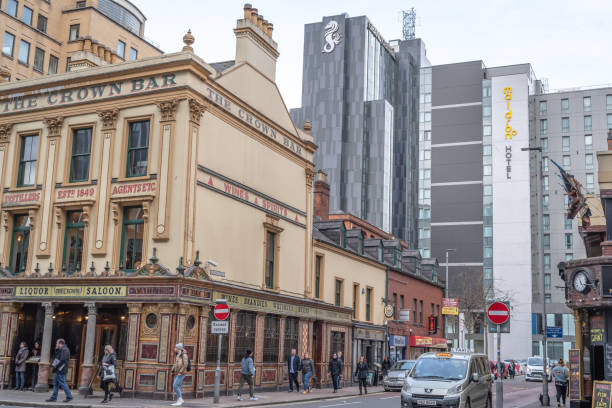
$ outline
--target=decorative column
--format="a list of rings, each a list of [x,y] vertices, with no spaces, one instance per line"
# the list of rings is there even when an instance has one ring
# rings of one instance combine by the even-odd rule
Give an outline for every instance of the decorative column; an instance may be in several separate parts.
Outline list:
[[[0,388],[4,388],[5,382],[6,382],[8,386],[8,382],[12,375],[11,366],[11,362],[13,359],[13,349],[12,347],[18,326],[19,314],[19,310],[22,305],[14,303],[1,303],[0,314],[1,317],[0,322]]]
[[[46,118],[47,132],[48,139],[46,155],[46,168],[44,175],[43,189],[41,193],[42,200],[41,205],[41,218],[39,234],[39,241],[37,251],[37,256],[46,258],[51,255],[50,248],[51,232],[53,221],[53,200],[57,168],[59,167],[56,163],[63,123],[64,119],[62,116],[51,118]],[[31,214],[30,218],[33,219]]]
[[[195,241],[195,228],[196,206],[195,199],[197,179],[197,158],[200,121],[202,115],[207,108],[195,99],[189,99],[189,129],[187,137],[186,177],[186,213],[184,229],[184,239],[183,256],[187,264],[192,264],[195,251],[194,243]]]
[[[261,374],[262,370],[263,359],[264,337],[264,329],[266,312],[257,312],[256,317],[255,336],[254,359],[254,363],[256,368],[255,385],[260,385],[262,376]]]
[[[202,306],[200,309],[199,323],[198,344],[198,354],[197,361],[194,355],[193,360],[197,362],[197,376],[196,398],[199,396],[204,396],[197,394],[200,390],[203,394],[205,383],[205,368],[207,348],[208,322],[210,307],[208,306]]]
[[[155,218],[155,226],[153,236],[154,240],[169,240],[169,219],[172,196],[171,170],[173,162],[173,153],[175,141],[176,114],[180,99],[174,99],[157,103],[160,113],[160,147],[160,160],[158,166],[158,186],[157,191],[158,203]]]
[[[238,310],[231,310],[229,320],[230,331],[229,329],[228,354],[228,360],[226,377],[226,382],[225,387],[229,388],[233,387],[234,383],[233,367],[234,367],[235,340],[236,336],[235,334],[237,319]]]
[[[92,254],[101,255],[105,255],[108,238],[108,227],[109,201],[111,185],[111,159],[119,110],[117,109],[98,112],[102,124],[101,129],[103,136],[101,158],[101,165],[98,186],[98,198],[97,196],[98,210],[95,218],[92,252]],[[112,268],[116,267],[113,264]]]
[[[44,319],[43,334],[41,344],[41,352],[40,356],[38,378],[35,390],[37,392],[47,392],[49,388],[48,383],[51,347],[53,319],[54,305],[50,302],[44,302],[42,305],[45,310]]]
[[[310,297],[313,292],[312,288],[313,280],[312,276],[313,274],[313,248],[312,241],[313,213],[312,205],[313,201],[313,183],[316,172],[310,168],[305,168],[306,188],[306,196],[305,209],[306,217],[305,222],[306,226],[305,231],[305,262],[304,285],[304,291],[305,297]],[[310,124],[308,121],[304,127],[305,131],[308,127],[307,133],[310,133]]]
[[[277,381],[277,385],[283,384],[285,380],[285,367],[286,367],[284,358],[285,354],[284,346],[285,340],[285,334],[286,320],[287,316],[281,315],[279,323],[279,354],[278,358]]]
[[[123,365],[124,374],[123,377],[123,388],[134,396],[134,378],[137,366],[136,361],[136,353],[138,349],[138,340],[140,333],[140,317],[142,313],[142,303],[128,303],[128,328],[127,351]]]
[[[81,366],[81,376],[79,388],[79,394],[83,395],[87,395],[89,390],[89,382],[93,374],[94,360],[94,353],[96,338],[96,331],[97,309],[95,303],[85,303],[85,307],[87,308],[87,323],[83,363]]]
[[[4,173],[7,153],[9,148],[10,138],[12,131],[13,124],[7,123],[0,125],[0,203],[2,200],[2,196],[5,186],[4,182],[5,176],[5,171]],[[5,248],[5,240],[7,235],[8,225],[8,213],[5,211],[2,212],[2,220],[3,228],[0,229],[0,249]],[[0,261],[6,266],[9,262],[9,251],[2,250],[2,256],[0,257]]]

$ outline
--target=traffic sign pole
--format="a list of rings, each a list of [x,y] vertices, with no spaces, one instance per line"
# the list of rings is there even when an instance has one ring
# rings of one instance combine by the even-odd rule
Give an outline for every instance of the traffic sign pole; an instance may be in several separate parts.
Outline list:
[[[217,364],[215,372],[214,392],[213,403],[218,404],[220,399],[220,381],[221,373],[220,362],[222,347],[222,334],[218,334],[218,355]],[[216,319],[221,320],[225,320],[229,315],[230,310],[226,303],[226,299],[216,299],[216,305],[213,312]]]
[[[503,385],[502,381],[503,371],[501,357],[501,325],[507,323],[510,317],[510,310],[507,304],[500,302],[492,302],[487,309],[487,316],[489,321],[497,326],[497,371],[498,375],[496,381],[496,408],[503,408]]]

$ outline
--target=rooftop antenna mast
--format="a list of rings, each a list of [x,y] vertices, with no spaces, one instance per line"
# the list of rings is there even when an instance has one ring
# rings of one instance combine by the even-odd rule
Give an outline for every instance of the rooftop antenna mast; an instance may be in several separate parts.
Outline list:
[[[415,33],[416,13],[413,7],[410,11],[402,11],[403,17],[403,27],[402,32],[403,36],[403,40],[410,40],[415,39]]]

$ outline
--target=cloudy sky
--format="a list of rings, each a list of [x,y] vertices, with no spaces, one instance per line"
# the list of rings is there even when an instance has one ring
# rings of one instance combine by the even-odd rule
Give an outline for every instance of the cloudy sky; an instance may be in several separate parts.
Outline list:
[[[587,0],[580,2],[565,0],[485,0],[481,1],[417,0],[406,1],[390,0],[249,0],[265,18],[274,24],[274,39],[278,42],[280,55],[277,66],[277,82],[289,108],[301,106],[301,93],[303,34],[304,24],[320,21],[323,16],[346,12],[351,16],[367,15],[387,41],[401,37],[401,10],[414,7],[417,14],[416,36],[425,40],[428,56],[433,65],[463,61],[482,59],[486,66],[506,65],[530,62],[538,78],[548,78],[550,89],[556,89],[612,83],[612,54],[610,50],[612,2]],[[247,1],[221,0],[131,0],[147,17],[145,35],[167,52],[179,51],[182,46],[182,36],[190,27],[196,38],[194,51],[208,63],[234,59],[235,38],[232,30],[238,18],[242,18],[242,6]]]

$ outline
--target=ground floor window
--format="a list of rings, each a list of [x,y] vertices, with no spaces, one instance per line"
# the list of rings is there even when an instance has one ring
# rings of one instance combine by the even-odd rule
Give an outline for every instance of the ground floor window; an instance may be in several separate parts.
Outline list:
[[[277,363],[279,355],[279,328],[280,320],[278,316],[272,315],[266,315],[264,323],[264,333],[263,356],[263,363]]]
[[[218,347],[219,337],[221,337],[221,356],[220,361],[223,363],[228,361],[228,347],[229,337],[231,334],[231,332],[226,335],[219,336],[218,334],[212,334],[211,329],[212,321],[215,321],[215,319],[211,309],[208,320],[207,329],[206,354],[206,363],[213,363],[217,362],[218,354]]]
[[[236,315],[235,334],[235,339],[234,362],[240,362],[245,355],[247,350],[254,352],[256,325],[256,314],[252,312],[241,311]]]
[[[14,216],[14,218],[10,258],[9,262],[10,264],[10,269],[16,274],[25,271],[28,256],[30,225],[30,217],[26,214],[18,214]]]
[[[332,331],[331,333],[330,344],[330,352],[331,354],[340,352],[344,352],[345,338],[345,333],[343,332]]]
[[[285,360],[289,358],[292,348],[298,350],[299,335],[298,328],[298,318],[288,317],[285,322],[284,352]]]

